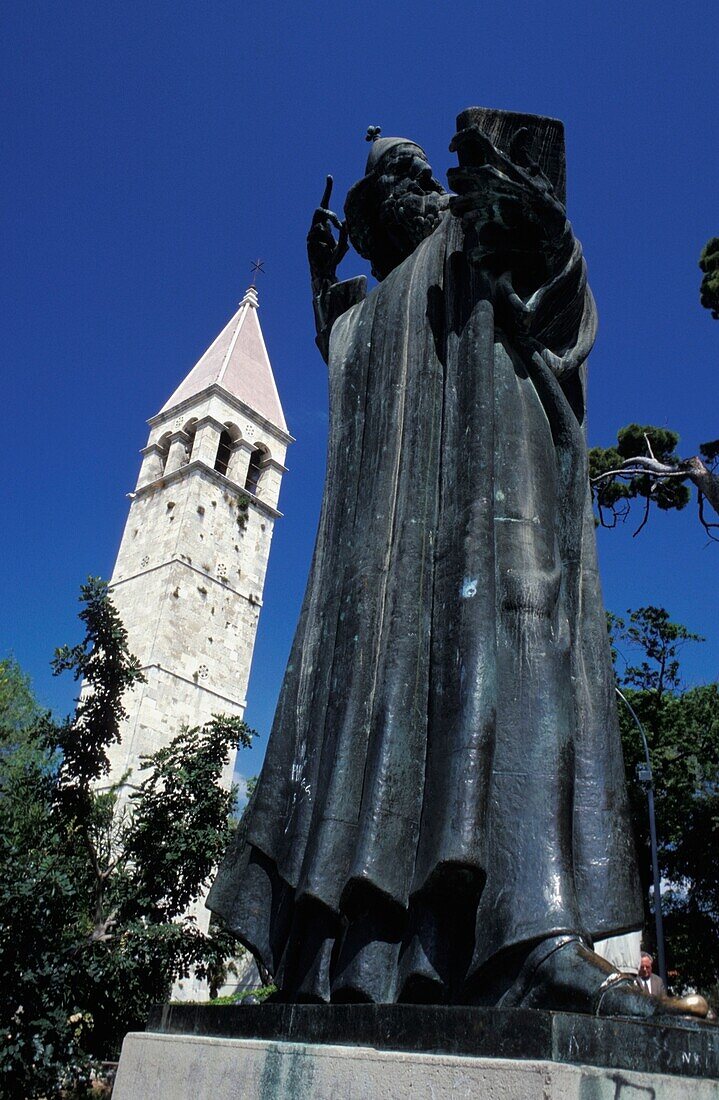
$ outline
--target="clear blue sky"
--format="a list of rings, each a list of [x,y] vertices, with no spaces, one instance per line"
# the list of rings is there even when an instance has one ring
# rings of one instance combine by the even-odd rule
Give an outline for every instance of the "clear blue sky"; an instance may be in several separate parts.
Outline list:
[[[566,122],[569,215],[584,246],[600,314],[600,333],[590,372],[590,441],[609,444],[617,427],[631,420],[667,424],[680,432],[685,453],[719,434],[717,387],[719,324],[698,306],[698,253],[708,237],[719,234],[719,120],[716,77],[719,10],[715,2],[454,2],[225,3],[214,0],[118,4],[12,1],[4,7],[2,225],[5,244],[1,265],[4,376],[2,505],[4,557],[0,578],[0,653],[12,650],[31,675],[41,700],[63,712],[72,708],[73,684],[51,679],[47,663],[56,644],[77,639],[76,592],[87,573],[110,575],[147,431],[145,426],[228,318],[248,284],[251,258],[267,261],[260,288],[261,319],[294,444],[290,452],[267,582],[247,715],[263,740],[240,765],[246,775],[258,770],[305,582],[321,496],[327,427],[325,367],[314,347],[304,239],[327,172],[334,173],[336,206],[363,169],[368,123],[423,143],[440,178],[455,159],[446,151],[459,110],[477,104],[554,115]],[[714,679],[719,669],[716,575],[719,555],[688,510],[684,516],[655,516],[649,529],[633,541],[630,529],[599,533],[606,602],[616,611],[654,601],[709,639],[687,662],[692,679]],[[350,255],[343,272],[353,274],[363,266]]]

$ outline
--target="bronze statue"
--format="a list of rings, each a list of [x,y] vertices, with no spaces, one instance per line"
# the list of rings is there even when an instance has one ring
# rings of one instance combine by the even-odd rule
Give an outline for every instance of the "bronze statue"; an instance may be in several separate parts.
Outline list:
[[[585,441],[585,362],[595,337],[596,315],[581,248],[565,215],[563,127],[553,120],[474,108],[461,114],[452,146],[459,158],[446,194],[417,143],[372,130],[366,174],[348,193],[343,222],[329,209],[331,178],[307,237],[319,347],[329,366],[331,422],[325,493],[312,570],[262,772],[238,841],[219,873],[208,902],[274,978],[284,1001],[417,1002],[520,1005],[645,1016],[682,1011],[683,1005],[648,997],[591,951],[591,942],[641,926],[642,911],[630,831],[605,616],[597,571]],[[377,285],[368,290],[365,277],[338,282],[336,270],[350,243],[370,261]]]

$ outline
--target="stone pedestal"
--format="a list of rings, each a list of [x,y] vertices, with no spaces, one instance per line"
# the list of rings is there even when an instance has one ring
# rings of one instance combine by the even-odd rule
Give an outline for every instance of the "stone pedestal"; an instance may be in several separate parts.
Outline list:
[[[143,1033],[126,1036],[112,1100],[197,1100],[208,1097],[219,1100],[384,1100],[517,1100],[687,1100],[715,1100],[719,1094],[717,1082],[541,1061],[498,1059],[378,1050],[373,1048]]]
[[[201,1098],[257,1100],[427,1100],[446,1096],[503,1100],[659,1100],[719,1100],[719,1027],[701,1022],[681,1022],[671,1025],[522,1009],[506,1010],[451,1006],[379,1005],[267,1005],[255,1006],[172,1005],[156,1008],[145,1032],[126,1036],[113,1096],[114,1100],[197,1100]]]

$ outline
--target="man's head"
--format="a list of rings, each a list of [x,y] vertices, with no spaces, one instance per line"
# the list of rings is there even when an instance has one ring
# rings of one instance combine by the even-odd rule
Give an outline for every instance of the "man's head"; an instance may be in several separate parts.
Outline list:
[[[643,952],[640,957],[640,963],[638,972],[638,976],[642,979],[646,980],[652,975],[653,965],[653,959],[651,955],[645,952]]]
[[[367,174],[348,193],[345,208],[350,239],[357,252],[370,261],[374,276],[381,280],[410,254],[437,226],[447,201],[444,189],[434,177],[425,153],[418,145],[405,139],[383,138],[376,142],[369,156]],[[374,157],[375,148],[380,155]]]

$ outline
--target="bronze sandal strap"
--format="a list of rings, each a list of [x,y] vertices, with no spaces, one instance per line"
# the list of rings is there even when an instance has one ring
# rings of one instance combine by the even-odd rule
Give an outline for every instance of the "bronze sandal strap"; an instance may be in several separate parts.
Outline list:
[[[636,989],[636,982],[633,976],[619,971],[613,971],[601,984],[594,995],[593,1002],[592,1011],[594,1015],[599,1016],[602,1000],[607,991],[621,985],[629,985]]]

